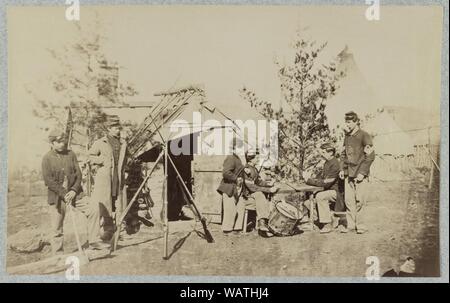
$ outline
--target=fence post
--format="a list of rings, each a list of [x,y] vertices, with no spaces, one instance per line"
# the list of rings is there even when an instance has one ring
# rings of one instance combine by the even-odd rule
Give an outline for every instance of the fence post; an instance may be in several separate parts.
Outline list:
[[[431,148],[431,138],[430,133],[431,127],[429,127],[428,130],[428,148],[430,160],[430,178],[428,186],[428,189],[432,189],[433,185],[434,175],[434,164],[431,158],[433,157],[432,151]]]

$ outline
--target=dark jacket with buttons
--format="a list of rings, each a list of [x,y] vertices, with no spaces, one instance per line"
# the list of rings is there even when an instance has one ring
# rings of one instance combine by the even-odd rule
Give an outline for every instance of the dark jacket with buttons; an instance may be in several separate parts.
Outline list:
[[[42,161],[42,171],[44,182],[48,189],[48,203],[51,205],[57,204],[63,200],[68,191],[73,190],[78,194],[82,192],[82,185],[81,187],[82,175],[75,153],[69,150],[64,152],[59,153],[51,149],[44,157]],[[63,188],[64,176],[67,176],[67,188]]]
[[[237,194],[237,180],[238,176],[242,173],[244,167],[241,160],[238,156],[233,154],[226,157],[223,164],[223,170],[222,172],[223,178],[217,190],[218,194],[226,194],[231,197]]]
[[[367,155],[364,150],[366,146],[373,146],[372,137],[366,132],[360,129],[355,132],[350,134],[346,134],[344,140],[344,149],[341,155],[341,170],[344,170],[345,174],[351,178],[355,178],[359,173],[365,176],[369,176],[370,168],[372,164],[375,159],[375,152],[371,152]]]
[[[322,172],[318,178],[311,178],[306,181],[306,184],[314,186],[322,187],[326,190],[335,190],[337,195],[336,196],[336,202],[334,210],[337,212],[341,212],[345,211],[344,190],[344,181],[339,178],[340,164],[339,160],[334,157],[324,163]]]

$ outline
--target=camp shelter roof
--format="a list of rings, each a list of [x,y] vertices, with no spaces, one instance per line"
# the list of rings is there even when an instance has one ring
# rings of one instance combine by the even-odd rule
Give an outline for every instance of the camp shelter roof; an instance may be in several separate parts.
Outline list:
[[[254,134],[249,134],[248,130],[242,133],[242,127],[235,122],[238,120],[251,120],[255,121],[263,118],[255,110],[248,107],[242,101],[239,103],[230,103],[225,112],[218,108],[213,102],[207,101],[202,87],[196,86],[190,86],[185,88],[154,94],[161,97],[161,100],[151,111],[146,119],[141,124],[133,137],[130,141],[130,151],[133,157],[138,157],[143,154],[160,145],[161,141],[168,141],[189,135],[201,132],[224,131],[233,131],[246,142],[248,141],[246,137],[252,137]],[[216,123],[211,123],[212,119]]]

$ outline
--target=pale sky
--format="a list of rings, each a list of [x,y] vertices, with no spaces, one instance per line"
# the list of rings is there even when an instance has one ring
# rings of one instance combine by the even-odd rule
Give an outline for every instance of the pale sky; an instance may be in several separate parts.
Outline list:
[[[381,21],[370,22],[365,19],[365,7],[323,6],[319,7],[305,6],[290,7],[282,6],[173,6],[169,7],[153,6],[126,6],[92,7],[81,6],[81,25],[90,24],[96,11],[102,24],[99,30],[107,39],[105,49],[108,58],[121,64],[120,79],[132,83],[140,93],[130,101],[156,101],[153,93],[176,86],[200,83],[205,85],[208,99],[226,111],[242,102],[237,91],[244,85],[252,89],[263,99],[278,104],[280,97],[279,83],[275,60],[289,59],[289,45],[292,41],[298,28],[308,27],[308,35],[321,42],[328,41],[328,46],[323,55],[323,59],[331,58],[348,45],[362,74],[376,95],[380,105],[410,106],[438,113],[440,100],[440,74],[442,11],[440,7],[381,7]],[[8,7],[9,131],[9,160],[12,167],[19,165],[40,166],[40,156],[48,149],[44,135],[36,129],[31,112],[33,98],[25,92],[24,86],[44,82],[58,67],[45,49],[60,49],[76,40],[74,25],[64,19],[64,7]],[[145,115],[144,111],[125,114],[140,122]],[[329,117],[332,124],[342,117]]]

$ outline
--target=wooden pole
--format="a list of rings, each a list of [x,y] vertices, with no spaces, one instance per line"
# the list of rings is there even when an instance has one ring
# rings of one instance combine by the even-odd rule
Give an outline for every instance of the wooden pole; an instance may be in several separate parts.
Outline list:
[[[428,128],[428,151],[431,159],[430,164],[430,178],[428,186],[428,187],[430,190],[433,186],[434,172],[434,168],[433,157],[431,151],[431,144],[430,129],[432,128]]]
[[[90,197],[91,195],[91,177],[92,179],[91,172],[91,168],[90,163],[88,160],[86,163],[86,186],[87,196]],[[89,160],[89,152],[90,130],[88,127],[86,131],[87,136],[86,147],[86,155],[88,158]]]
[[[168,171],[168,147],[166,143],[164,146],[164,180],[163,201],[163,222],[164,242],[163,255],[163,259],[167,260],[168,258],[168,236],[169,232],[168,221]]]
[[[86,252],[82,247],[80,239],[78,232],[77,225],[75,219],[75,214],[71,204],[69,202],[66,206],[68,210],[69,214],[71,218],[72,226],[73,227],[77,245],[78,251],[81,253],[83,253],[89,263],[89,258]]]
[[[162,151],[156,160],[154,165],[141,184],[130,201],[125,209],[121,214],[119,220],[116,220],[116,230],[115,234],[113,238],[114,240],[112,248],[112,252],[116,249],[120,233],[120,230],[121,224],[131,208],[134,202],[136,201],[139,194],[143,188],[145,184],[152,174],[156,168],[159,161],[163,155]]]

